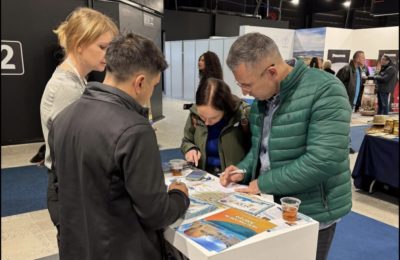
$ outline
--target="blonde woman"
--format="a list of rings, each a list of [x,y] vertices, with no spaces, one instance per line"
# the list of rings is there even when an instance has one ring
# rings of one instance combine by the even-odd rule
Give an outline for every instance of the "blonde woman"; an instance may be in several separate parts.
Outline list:
[[[333,69],[332,71],[331,65],[332,67],[332,62],[330,60],[326,60],[323,64],[323,70],[334,75],[335,75],[335,71]]]
[[[50,215],[52,221],[59,231],[58,188],[58,179],[56,174],[52,169],[52,164],[48,142],[48,134],[54,119],[62,110],[81,96],[85,89],[86,85],[86,76],[92,71],[103,71],[106,65],[105,60],[105,53],[108,46],[111,41],[118,33],[118,29],[115,24],[110,18],[99,12],[89,8],[77,8],[53,32],[57,35],[59,42],[65,53],[65,59],[55,70],[52,76],[46,86],[41,101],[40,108],[42,129],[46,145],[45,160],[44,164],[48,169],[49,178],[48,185],[47,202]]]

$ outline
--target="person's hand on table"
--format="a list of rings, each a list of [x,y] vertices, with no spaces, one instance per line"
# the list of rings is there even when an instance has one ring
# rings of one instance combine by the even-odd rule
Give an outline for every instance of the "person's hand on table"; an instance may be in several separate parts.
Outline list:
[[[244,179],[244,175],[240,169],[235,166],[231,165],[232,166],[228,166],[225,170],[220,176],[220,181],[221,185],[225,187],[229,185],[230,183],[234,182],[234,183],[242,181]]]
[[[168,191],[170,191],[175,189],[179,190],[183,192],[188,196],[189,196],[188,189],[185,183],[178,181],[174,182],[169,185]]]
[[[186,161],[194,163],[194,164],[197,168],[198,165],[198,161],[200,160],[201,155],[200,151],[199,151],[196,149],[192,149],[188,151],[185,155],[185,157]]]
[[[254,180],[250,182],[248,187],[246,188],[240,188],[234,190],[237,192],[247,193],[254,194],[259,194],[262,192],[259,189],[258,185],[257,180]]]

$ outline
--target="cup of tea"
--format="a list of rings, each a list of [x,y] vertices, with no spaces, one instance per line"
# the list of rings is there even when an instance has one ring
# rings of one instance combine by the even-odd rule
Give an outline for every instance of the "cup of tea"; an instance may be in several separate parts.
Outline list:
[[[281,203],[282,211],[282,215],[283,219],[287,222],[292,223],[296,222],[297,218],[297,214],[301,200],[298,199],[293,197],[284,197],[280,199]]]
[[[182,176],[182,172],[183,168],[186,163],[186,161],[181,159],[174,159],[169,161],[171,171],[173,176]]]

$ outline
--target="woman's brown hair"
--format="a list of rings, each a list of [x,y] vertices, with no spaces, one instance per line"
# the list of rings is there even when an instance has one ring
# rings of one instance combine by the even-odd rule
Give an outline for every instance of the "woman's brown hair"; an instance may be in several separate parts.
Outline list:
[[[196,92],[196,106],[208,105],[212,106],[215,110],[224,111],[225,114],[230,115],[234,114],[238,108],[240,104],[241,100],[236,96],[232,94],[229,87],[223,80],[214,78],[208,78],[203,84],[199,86]]]

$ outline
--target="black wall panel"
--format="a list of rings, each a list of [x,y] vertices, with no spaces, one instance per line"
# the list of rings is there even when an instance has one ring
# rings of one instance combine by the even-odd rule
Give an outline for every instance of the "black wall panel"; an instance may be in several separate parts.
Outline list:
[[[214,32],[213,22],[213,18],[211,14],[207,13],[202,13],[179,11],[169,10],[165,10],[163,19],[162,24],[162,29],[165,33],[165,41],[184,40],[205,39],[210,37]]]
[[[211,36],[223,36],[227,37],[239,35],[239,25],[249,25],[270,27],[279,28],[289,28],[289,22],[285,21],[274,21],[263,19],[259,19],[252,17],[246,17],[234,15],[189,12],[181,11],[165,10],[162,28],[166,36],[166,41],[201,39],[207,39]]]
[[[22,44],[22,55],[24,66],[24,73],[21,75],[4,75],[2,68],[1,83],[1,141],[2,145],[33,142],[43,140],[40,119],[40,102],[43,91],[47,82],[55,68],[57,63],[53,53],[57,44],[57,39],[52,30],[56,28],[63,19],[74,9],[79,6],[86,6],[87,2],[83,0],[5,0],[1,0],[1,40],[18,41]],[[2,44],[2,62],[6,54],[3,50],[3,41]]]
[[[234,16],[230,15],[216,14],[215,17],[215,36],[227,36],[225,37],[234,36],[239,36],[239,27],[242,25],[261,26],[266,27],[281,28],[285,28],[285,29],[289,28],[289,21],[274,21],[263,19],[259,19],[251,17]]]
[[[146,12],[136,6],[132,6],[125,3],[101,1],[96,0],[93,4],[93,8],[102,12],[109,16],[118,24],[119,28],[122,33],[131,32],[141,35],[150,39],[162,50],[161,16],[152,13]],[[162,118],[162,79],[155,89],[151,98],[151,108],[153,119],[157,120]]]

